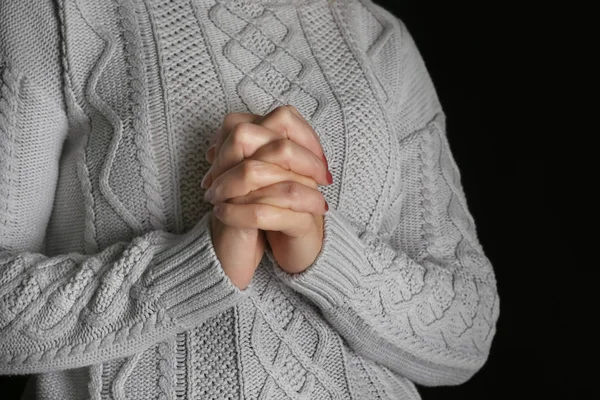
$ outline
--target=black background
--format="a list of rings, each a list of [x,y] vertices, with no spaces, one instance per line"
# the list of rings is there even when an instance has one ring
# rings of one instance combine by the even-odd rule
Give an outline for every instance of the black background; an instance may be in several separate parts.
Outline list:
[[[542,161],[542,155],[550,152],[550,137],[535,129],[532,107],[535,102],[536,84],[539,67],[535,61],[544,39],[532,16],[523,10],[485,2],[477,6],[460,2],[376,1],[402,19],[414,38],[427,65],[447,115],[447,131],[452,151],[460,170],[469,208],[475,219],[479,238],[487,255],[494,265],[500,296],[500,317],[489,361],[470,381],[460,386],[428,388],[419,387],[423,399],[563,399],[579,398],[577,385],[573,385],[569,378],[571,372],[564,362],[565,346],[557,345],[563,324],[561,316],[567,306],[551,293],[556,283],[552,281],[554,265],[567,262],[559,250],[558,234],[562,225],[551,202],[553,197],[548,190],[552,165]],[[24,379],[0,377],[2,399],[17,398]]]

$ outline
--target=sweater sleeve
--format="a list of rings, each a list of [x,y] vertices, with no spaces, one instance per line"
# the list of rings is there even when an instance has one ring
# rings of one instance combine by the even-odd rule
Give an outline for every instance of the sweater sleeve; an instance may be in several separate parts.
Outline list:
[[[403,93],[392,119],[397,122],[395,152],[391,159],[399,163],[400,177],[398,187],[388,192],[395,195],[384,214],[394,227],[393,234],[385,235],[376,231],[358,229],[351,216],[332,208],[324,215],[324,240],[322,249],[313,264],[301,274],[289,274],[280,269],[270,249],[267,254],[274,265],[274,272],[285,283],[302,294],[319,307],[323,315],[357,353],[381,364],[419,384],[430,386],[460,384],[467,380],[483,366],[488,357],[499,313],[499,300],[493,268],[478,240],[473,219],[468,210],[458,168],[452,155],[446,135],[444,114],[439,109],[432,83],[423,62],[408,32],[404,31],[401,49],[402,58],[394,60],[406,74],[399,78],[403,85]],[[409,133],[402,134],[403,127],[417,127]]]
[[[18,374],[43,372],[84,366],[131,355],[175,334],[195,326],[234,305],[243,298],[247,289],[241,292],[224,273],[212,246],[210,235],[210,213],[206,213],[192,230],[182,236],[156,230],[127,243],[118,243],[92,255],[73,253],[47,257],[40,253],[4,250],[0,243],[0,374]]]
[[[158,230],[142,234],[129,242],[119,242],[92,254],[77,253],[46,255],[44,243],[45,232],[55,199],[62,146],[67,135],[68,125],[61,85],[60,40],[52,1],[7,0],[0,2],[0,374],[38,373],[80,367],[130,355],[179,332],[194,326],[236,304],[246,293],[235,286],[223,271],[212,244],[209,213],[205,214],[190,231],[179,235]]]

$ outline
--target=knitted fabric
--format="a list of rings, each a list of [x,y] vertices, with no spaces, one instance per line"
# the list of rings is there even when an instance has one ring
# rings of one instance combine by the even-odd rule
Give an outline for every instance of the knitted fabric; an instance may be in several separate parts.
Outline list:
[[[485,364],[495,332],[499,303],[493,269],[480,244],[445,131],[445,116],[422,58],[403,22],[369,0],[3,0],[0,4],[0,374],[32,374],[25,397],[51,399],[419,399],[415,385],[450,385],[465,382]],[[331,207],[324,217],[324,244],[314,263],[304,272],[292,275],[282,271],[269,248],[248,287],[241,291],[224,275],[210,236],[210,204],[203,201],[200,181],[210,166],[203,155],[227,112],[266,113],[282,104],[293,104],[316,130],[328,160],[334,184],[319,188]]]

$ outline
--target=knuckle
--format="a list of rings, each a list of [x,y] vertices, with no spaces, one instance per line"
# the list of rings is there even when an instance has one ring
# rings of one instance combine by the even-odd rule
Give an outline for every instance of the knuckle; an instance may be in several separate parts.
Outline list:
[[[280,106],[276,109],[275,114],[277,118],[281,120],[285,124],[289,126],[295,118],[293,111],[292,111],[288,105],[283,105],[285,106]]]
[[[286,109],[290,111],[292,113],[296,115],[300,114],[299,113],[299,112],[295,106],[291,104],[287,104],[286,106],[285,104]]]
[[[223,127],[231,126],[237,119],[239,114],[237,113],[229,113],[225,115],[223,119],[222,126]]]
[[[284,140],[286,139],[282,140],[278,140],[276,146],[276,151],[278,155],[282,158],[286,160],[290,160],[293,158],[294,154],[292,143],[290,140]]]
[[[231,139],[234,146],[242,145],[247,142],[251,127],[250,128],[251,123],[247,122],[240,122],[232,129],[231,134]]]
[[[284,191],[288,198],[295,200],[300,197],[301,191],[300,185],[296,182],[292,181],[286,181],[284,185]]]

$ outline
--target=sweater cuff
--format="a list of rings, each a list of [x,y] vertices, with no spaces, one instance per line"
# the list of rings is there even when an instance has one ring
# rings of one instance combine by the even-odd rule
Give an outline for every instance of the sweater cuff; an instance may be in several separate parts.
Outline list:
[[[237,288],[225,273],[217,256],[212,242],[210,220],[211,212],[207,212],[191,230],[183,235],[176,235],[168,233],[162,233],[157,242],[158,249],[154,258],[148,283],[149,289],[162,307],[177,325],[187,328],[193,327],[233,306],[248,295],[252,282],[243,290]]]
[[[374,272],[366,254],[366,245],[351,223],[338,210],[330,209],[324,216],[324,235],[322,248],[314,262],[305,271],[295,274],[288,273],[281,269],[270,248],[265,252],[272,263],[275,275],[287,285],[305,295],[321,308],[337,307],[348,303],[349,299],[353,298],[355,291],[359,289],[362,277]]]

